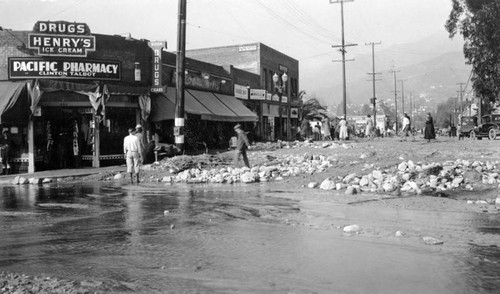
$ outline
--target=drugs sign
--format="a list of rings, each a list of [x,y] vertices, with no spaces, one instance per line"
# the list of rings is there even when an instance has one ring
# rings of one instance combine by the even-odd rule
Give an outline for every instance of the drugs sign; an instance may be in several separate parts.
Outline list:
[[[31,32],[28,36],[28,48],[38,50],[38,54],[42,56],[55,56],[78,57],[86,57],[89,51],[95,51],[96,47],[95,41],[95,37],[90,34],[90,30],[86,23],[74,23],[63,21],[51,22],[53,21],[40,21],[35,24],[32,34]]]

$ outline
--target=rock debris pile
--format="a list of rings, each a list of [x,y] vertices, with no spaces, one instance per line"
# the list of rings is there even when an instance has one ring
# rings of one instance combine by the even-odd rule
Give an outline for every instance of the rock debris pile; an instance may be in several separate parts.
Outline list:
[[[415,163],[411,160],[403,161],[398,165],[388,169],[382,170],[375,169],[367,174],[352,173],[341,177],[328,177],[321,182],[311,182],[306,187],[326,190],[345,190],[345,194],[354,194],[360,192],[385,193],[408,193],[418,194],[445,191],[459,188],[473,190],[476,183],[495,185],[500,184],[499,171],[499,162],[491,162],[471,161],[458,159],[454,161],[446,161],[442,163]],[[307,174],[312,175],[326,172],[329,168],[343,166],[337,156],[313,155],[307,153],[303,155],[286,155],[280,156],[264,155],[265,160],[256,164],[251,168],[243,167],[239,168],[230,166],[233,160],[230,156],[198,160],[192,160],[191,164],[172,165],[171,163],[163,162],[154,164],[149,168],[169,168],[170,174],[162,177],[151,178],[152,181],[171,183],[247,183],[277,181],[281,181],[285,178]],[[313,146],[319,148],[353,148],[352,145],[331,143],[320,143],[296,142],[292,144],[275,143],[271,146],[264,144],[255,147],[263,149],[301,146],[304,145]]]
[[[500,180],[497,165],[500,163],[461,160],[459,159],[455,161],[447,161],[443,163],[420,164],[416,164],[410,160],[401,162],[398,166],[392,169],[383,171],[375,170],[368,174],[360,175],[353,173],[342,178],[338,178],[336,181],[330,178],[326,178],[322,183],[318,185],[320,189],[329,190],[338,190],[345,189],[345,194],[354,194],[360,191],[367,192],[387,193],[396,192],[402,192],[418,194],[445,191],[459,188],[463,188],[473,190],[475,184],[480,183],[493,185],[500,184]],[[315,184],[309,184],[309,188],[315,188]]]

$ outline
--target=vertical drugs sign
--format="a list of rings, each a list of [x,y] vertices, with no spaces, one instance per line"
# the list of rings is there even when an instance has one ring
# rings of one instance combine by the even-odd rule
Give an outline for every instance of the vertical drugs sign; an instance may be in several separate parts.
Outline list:
[[[150,91],[153,93],[164,93],[166,88],[163,84],[162,79],[162,52],[163,48],[166,48],[166,42],[160,41],[149,42],[149,46],[150,46],[153,52],[152,73],[152,85]]]

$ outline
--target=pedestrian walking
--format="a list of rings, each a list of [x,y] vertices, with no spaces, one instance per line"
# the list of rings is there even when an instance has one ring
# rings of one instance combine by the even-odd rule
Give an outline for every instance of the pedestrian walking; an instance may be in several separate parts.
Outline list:
[[[323,134],[323,139],[325,140],[329,140],[329,141],[333,140],[332,137],[331,133],[331,129],[330,122],[328,118],[324,118],[323,123],[323,127],[322,127],[324,135]]]
[[[9,174],[9,173],[11,166],[11,156],[13,144],[13,141],[8,130],[6,130],[2,133],[2,137],[0,139],[0,151],[1,163],[2,167],[1,174],[5,174],[5,175]]]
[[[135,134],[134,128],[128,128],[129,135],[124,138],[123,147],[126,160],[127,167],[127,171],[130,176],[130,183],[133,184],[133,174],[136,173],[136,180],[138,185],[140,181],[139,176],[140,165],[141,153],[139,138]]]
[[[237,124],[234,128],[234,129],[237,134],[236,152],[235,157],[235,165],[238,166],[240,161],[241,156],[246,167],[250,168],[250,165],[248,159],[246,150],[249,149],[250,145],[249,141],[246,134],[242,129],[240,124]]]
[[[409,135],[410,133],[414,141],[414,136],[411,130],[411,122],[410,118],[407,113],[404,113],[403,117],[403,121],[402,123],[403,129],[402,133],[405,138],[405,139],[410,136]]]
[[[428,113],[426,119],[424,135],[424,138],[427,139],[427,142],[430,142],[431,139],[435,139],[435,130],[433,122],[433,119],[430,113]]]
[[[369,115],[368,113],[367,118],[367,122],[365,132],[365,137],[370,138],[372,137],[373,128],[373,124],[370,113]]]
[[[145,144],[143,134],[143,130],[142,125],[138,124],[137,123],[135,130],[135,136],[139,139],[140,149],[139,151],[140,155],[140,163],[141,165],[145,157],[145,154],[144,154],[146,147],[145,149]]]
[[[343,141],[347,139],[348,138],[348,134],[347,123],[344,116],[342,116],[340,121],[339,124],[339,139]]]

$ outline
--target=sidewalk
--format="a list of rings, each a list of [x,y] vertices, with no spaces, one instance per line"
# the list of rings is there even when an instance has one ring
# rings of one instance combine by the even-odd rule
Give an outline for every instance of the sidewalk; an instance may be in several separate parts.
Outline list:
[[[9,184],[13,181],[16,176],[27,178],[58,178],[67,177],[84,176],[102,173],[116,172],[117,173],[126,171],[126,166],[111,166],[107,167],[94,168],[90,167],[88,168],[70,169],[50,170],[31,173],[14,174],[10,175],[4,175],[0,176],[0,185]]]

